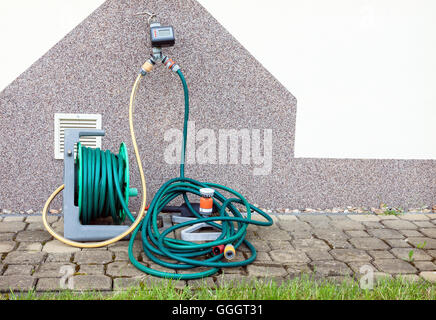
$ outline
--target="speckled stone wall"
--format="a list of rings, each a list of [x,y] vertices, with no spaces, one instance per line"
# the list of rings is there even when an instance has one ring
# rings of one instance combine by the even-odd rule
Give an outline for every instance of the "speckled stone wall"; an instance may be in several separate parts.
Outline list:
[[[196,1],[117,1],[109,0],[92,14],[18,78],[0,94],[0,208],[11,208],[15,210],[41,209],[47,197],[62,181],[62,161],[54,159],[54,139],[53,116],[55,112],[82,113],[101,113],[106,134],[102,141],[103,148],[117,151],[120,142],[124,140],[132,151],[126,118],[131,87],[138,70],[150,53],[146,20],[132,15],[145,8],[158,14],[162,23],[174,25],[177,45],[164,51],[183,68],[191,93],[191,120],[195,121],[196,129],[209,128],[217,131],[221,129],[272,129],[272,174],[255,176],[251,173],[256,165],[187,165],[186,175],[196,179],[225,184],[243,193],[250,201],[263,207],[284,208],[355,206],[378,206],[380,202],[406,207],[428,205],[436,202],[436,161],[305,159],[294,159],[293,155],[296,112],[296,99],[275,79],[203,8]],[[171,128],[181,128],[183,113],[183,94],[178,77],[159,66],[144,81],[138,93],[135,124],[147,180],[149,201],[159,186],[166,180],[178,175],[178,166],[165,164],[163,150],[169,143],[164,140],[164,133]],[[138,173],[133,164],[131,172],[133,185],[139,186]],[[349,128],[346,130],[364,130],[364,128]],[[138,204],[137,200],[132,202],[132,207]]]

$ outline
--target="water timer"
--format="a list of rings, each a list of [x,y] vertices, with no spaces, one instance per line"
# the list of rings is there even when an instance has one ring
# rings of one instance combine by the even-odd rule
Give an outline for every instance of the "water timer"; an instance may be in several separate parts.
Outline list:
[[[174,45],[175,43],[174,31],[172,26],[162,26],[158,23],[154,23],[150,25],[150,35],[152,47],[169,47]]]

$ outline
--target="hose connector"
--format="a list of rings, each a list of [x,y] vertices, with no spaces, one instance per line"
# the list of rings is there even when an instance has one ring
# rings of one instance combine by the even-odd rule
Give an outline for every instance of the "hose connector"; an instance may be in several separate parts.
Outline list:
[[[232,260],[234,258],[236,254],[234,246],[231,244],[227,244],[224,249],[224,257],[228,260]]]
[[[217,245],[212,248],[212,252],[215,256],[223,253],[224,251],[225,246],[223,245]]]
[[[149,58],[142,66],[140,72],[143,76],[147,75],[145,74],[151,72],[155,64],[155,62],[153,58]]]
[[[162,59],[162,63],[170,70],[174,72],[176,72],[180,69],[179,65],[176,64],[172,59],[167,56],[163,56]]]

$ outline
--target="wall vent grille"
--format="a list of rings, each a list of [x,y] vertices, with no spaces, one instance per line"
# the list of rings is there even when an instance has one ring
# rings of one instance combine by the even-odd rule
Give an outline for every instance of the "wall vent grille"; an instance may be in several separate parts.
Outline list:
[[[64,159],[64,133],[66,129],[101,129],[102,125],[101,114],[79,114],[59,113],[55,113],[54,121],[55,137],[54,145],[55,153],[55,159]],[[90,136],[86,137],[81,137],[80,142],[85,146],[93,148],[101,148],[101,137],[95,137]],[[76,147],[74,151],[76,153]]]

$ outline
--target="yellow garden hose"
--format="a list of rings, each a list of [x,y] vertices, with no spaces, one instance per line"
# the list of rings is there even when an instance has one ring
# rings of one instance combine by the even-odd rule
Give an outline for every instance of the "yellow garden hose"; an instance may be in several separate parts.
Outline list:
[[[64,189],[64,185],[59,186],[50,196],[45,203],[42,213],[43,224],[49,233],[56,239],[68,245],[81,248],[96,248],[106,246],[116,242],[124,238],[132,232],[138,225],[143,218],[146,204],[146,183],[141,161],[138,149],[135,135],[133,122],[134,104],[135,97],[143,74],[139,73],[136,79],[131,93],[129,107],[129,125],[131,136],[133,146],[141,180],[142,190],[142,200],[140,209],[137,218],[127,230],[115,237],[104,241],[83,243],[84,242],[71,241],[56,233],[47,222],[47,212],[50,205],[54,198]]]

